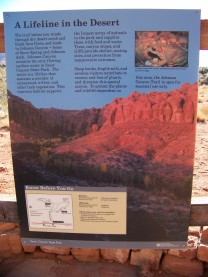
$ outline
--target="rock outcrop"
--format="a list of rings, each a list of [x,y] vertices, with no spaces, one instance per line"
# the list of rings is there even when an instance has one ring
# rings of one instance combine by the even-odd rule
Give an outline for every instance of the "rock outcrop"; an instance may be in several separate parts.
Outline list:
[[[9,99],[10,121],[21,127],[22,128],[18,130],[17,126],[11,129],[14,132],[30,133],[30,137],[37,136],[41,137],[74,136],[79,137],[91,133],[95,133],[101,128],[111,127],[120,123],[130,122],[134,121],[135,122],[143,120],[164,122],[183,123],[192,123],[196,121],[197,87],[197,83],[192,85],[185,83],[178,89],[168,92],[152,92],[145,94],[133,91],[127,98],[116,98],[110,103],[106,105],[101,109],[96,108],[80,110],[62,110],[53,108],[41,109],[35,108],[31,103],[9,93],[8,92]]]
[[[196,119],[197,89],[197,85],[196,83],[192,85],[186,83],[176,90],[169,92],[151,92],[147,94],[141,94],[137,92],[133,92],[129,97],[125,98],[117,98],[111,103],[102,108],[102,112],[103,116],[106,120],[104,126],[112,126],[123,122],[145,120],[158,121],[163,122],[186,123],[193,123]]]

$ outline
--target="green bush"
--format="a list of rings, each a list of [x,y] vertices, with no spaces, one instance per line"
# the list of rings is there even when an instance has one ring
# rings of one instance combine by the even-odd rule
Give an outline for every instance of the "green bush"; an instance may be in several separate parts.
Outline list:
[[[8,112],[7,97],[6,79],[6,67],[4,66],[0,66],[0,118],[4,118],[8,116]]]

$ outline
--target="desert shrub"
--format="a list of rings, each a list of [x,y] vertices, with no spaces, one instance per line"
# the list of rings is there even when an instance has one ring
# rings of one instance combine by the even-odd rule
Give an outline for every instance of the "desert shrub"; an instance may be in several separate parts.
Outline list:
[[[74,140],[82,136],[80,135],[82,134],[75,134],[77,135],[69,136],[66,137],[62,140],[65,142],[69,142]]]
[[[206,67],[200,67],[199,70],[199,80],[200,84],[208,84],[208,68]]]
[[[39,155],[41,164],[45,165],[47,164],[49,159],[50,159],[50,155],[51,149],[50,147],[41,147],[40,150]]]
[[[148,160],[153,160],[154,158],[156,153],[155,149],[151,148],[148,148],[146,151],[146,156]]]
[[[198,109],[197,114],[197,122],[205,123],[206,122],[206,118],[202,112]]]
[[[0,117],[3,118],[7,117],[8,115],[7,97],[6,78],[6,67],[4,66],[0,66]]]
[[[205,106],[202,106],[200,110],[208,117],[208,106],[207,105],[203,105]]]
[[[202,122],[202,123],[206,122],[207,119],[208,121],[208,106],[201,106],[203,107],[199,107],[197,113],[197,122]]]
[[[206,119],[200,116],[197,116],[197,122],[204,123],[206,122]]]
[[[62,142],[62,138],[58,137],[56,138],[51,139],[51,143],[53,144],[57,144]]]
[[[147,190],[155,195],[161,196],[165,196],[171,199],[175,199],[179,198],[182,199],[186,198],[190,191],[191,181],[191,177],[184,178],[184,181],[180,182],[180,189],[175,181],[167,180],[167,178],[154,174],[146,174],[142,173],[138,170],[134,169],[130,170],[126,170],[123,168],[115,168],[111,167],[104,163],[102,164],[86,164],[80,163],[80,158],[78,154],[72,153],[68,156],[61,156],[50,153],[50,149],[42,148],[40,153],[42,164],[55,173],[61,176],[67,176],[87,181],[92,185],[102,184],[106,184],[114,186],[136,187],[145,190]]]
[[[199,72],[200,74],[204,74],[208,73],[208,67],[199,67]]]
[[[2,118],[2,116],[0,116],[0,128],[3,128],[9,130],[9,118],[5,115],[7,117]]]
[[[45,139],[43,138],[36,141],[37,144],[44,147],[50,147],[55,144],[61,143],[62,142],[62,138],[56,137],[58,138],[54,137],[56,138]]]
[[[192,175],[184,177],[180,184],[180,190],[177,191],[177,196],[182,199],[190,199],[191,195],[192,187]]]
[[[65,157],[57,155],[51,155],[51,153],[44,149],[41,154],[43,162],[49,169],[58,174],[67,176],[74,177],[88,181],[92,183],[107,183],[119,185],[124,186],[132,186],[143,187],[143,175],[139,171],[135,170],[128,171],[121,168],[113,168],[104,163],[100,165],[98,164],[89,165],[80,163],[80,159],[79,154],[71,153]]]

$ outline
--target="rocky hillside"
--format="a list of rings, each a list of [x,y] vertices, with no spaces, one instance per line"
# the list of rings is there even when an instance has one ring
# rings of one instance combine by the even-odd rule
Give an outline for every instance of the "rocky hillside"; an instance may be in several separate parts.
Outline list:
[[[86,167],[87,176],[92,171],[91,177],[94,171],[94,165],[99,166],[103,172],[108,171],[108,176],[110,176],[110,171],[114,175],[113,169],[117,171],[116,176],[122,172],[128,171],[128,178],[132,177],[135,172],[148,175],[160,176],[164,181],[168,177],[175,186],[180,181],[192,175],[195,134],[195,128],[194,123],[196,119],[196,106],[197,84],[190,85],[185,83],[181,88],[168,93],[152,92],[148,94],[142,94],[134,92],[127,98],[117,98],[111,103],[103,107],[101,111],[101,115],[105,120],[103,126],[99,129],[95,128],[94,132],[82,137],[69,142],[60,143],[52,149],[52,159],[50,159],[50,164],[57,165],[57,159],[63,170],[65,162],[69,169],[68,161],[74,166],[82,166],[79,172],[84,172],[84,168]],[[56,161],[54,164],[51,160]],[[153,182],[152,180],[147,182]]]
[[[192,123],[196,120],[197,87],[197,83],[192,85],[185,83],[178,90],[173,90],[169,93],[165,92],[151,92],[147,94],[141,94],[137,92],[133,92],[129,97],[125,98],[117,98],[111,103],[105,106],[102,110],[102,114],[105,119],[105,123],[104,126],[108,125],[115,125],[119,123],[131,121],[149,120],[154,121],[166,122],[183,123]]]
[[[90,132],[90,129],[93,124],[98,124],[98,120],[100,119],[100,109],[87,109],[79,111],[71,110],[61,110],[53,108],[43,109],[38,109],[34,107],[31,103],[20,98],[8,92],[9,107],[10,113],[11,131],[15,136],[15,140],[19,140],[24,137],[25,139],[34,138],[46,138],[62,136],[82,136]],[[18,138],[18,133],[22,135]]]
[[[110,103],[106,105],[101,109],[91,108],[93,109],[75,110],[61,110],[53,108],[45,109],[37,109],[30,103],[8,92],[9,102],[11,127],[13,134],[16,134],[15,139],[31,138],[76,136],[77,137],[83,136],[92,132],[96,132],[101,128],[107,128],[121,123],[133,121],[138,122],[142,120],[179,123],[193,123],[195,120],[196,111],[197,83],[192,85],[188,84],[183,84],[179,89],[168,92],[151,92],[147,94],[142,94],[138,92],[134,92],[126,98],[116,98]],[[22,135],[18,138],[17,133]]]
[[[178,241],[185,235],[186,229],[180,226],[184,222],[189,212],[188,205],[190,199],[193,169],[193,162],[195,135],[196,108],[197,84],[183,84],[179,89],[168,92],[151,92],[145,95],[135,91],[125,98],[117,98],[100,109],[95,109],[76,111],[66,111],[54,109],[38,109],[18,97],[9,94],[11,113],[12,140],[16,142],[12,144],[14,167],[16,186],[20,187],[28,184],[37,185],[61,186],[65,185],[85,187],[124,187],[128,188],[127,200],[130,219],[132,211],[137,219],[140,215],[141,209],[160,222],[165,228],[170,239],[174,237]],[[136,237],[141,229],[140,225],[135,229],[131,219],[127,228],[129,237],[133,233]],[[75,137],[65,140],[65,135]],[[163,196],[168,200],[164,204]],[[108,236],[101,239],[109,240]],[[36,140],[43,137],[43,140]],[[167,205],[170,209],[167,212]],[[53,139],[59,137],[59,140]]]

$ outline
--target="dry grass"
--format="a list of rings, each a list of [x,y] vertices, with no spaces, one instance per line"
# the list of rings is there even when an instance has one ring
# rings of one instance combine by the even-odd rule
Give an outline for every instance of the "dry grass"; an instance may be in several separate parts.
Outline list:
[[[198,103],[197,120],[199,122],[206,122],[208,119],[208,86],[206,85],[201,85],[200,87],[199,85],[198,98]]]
[[[0,118],[0,128],[9,128],[9,118],[7,117],[3,118]]]
[[[205,123],[207,121],[207,117],[199,110],[197,112],[197,122]]]
[[[6,67],[4,67],[0,66],[0,117],[1,119],[8,116],[7,97],[6,80]]]
[[[208,104],[206,105],[202,105],[202,106],[198,108],[197,117],[198,122],[204,122],[208,120]]]
[[[199,99],[203,99],[203,101],[207,101],[208,99],[208,86],[206,85],[201,85],[200,87],[199,85],[198,92],[198,97]]]

